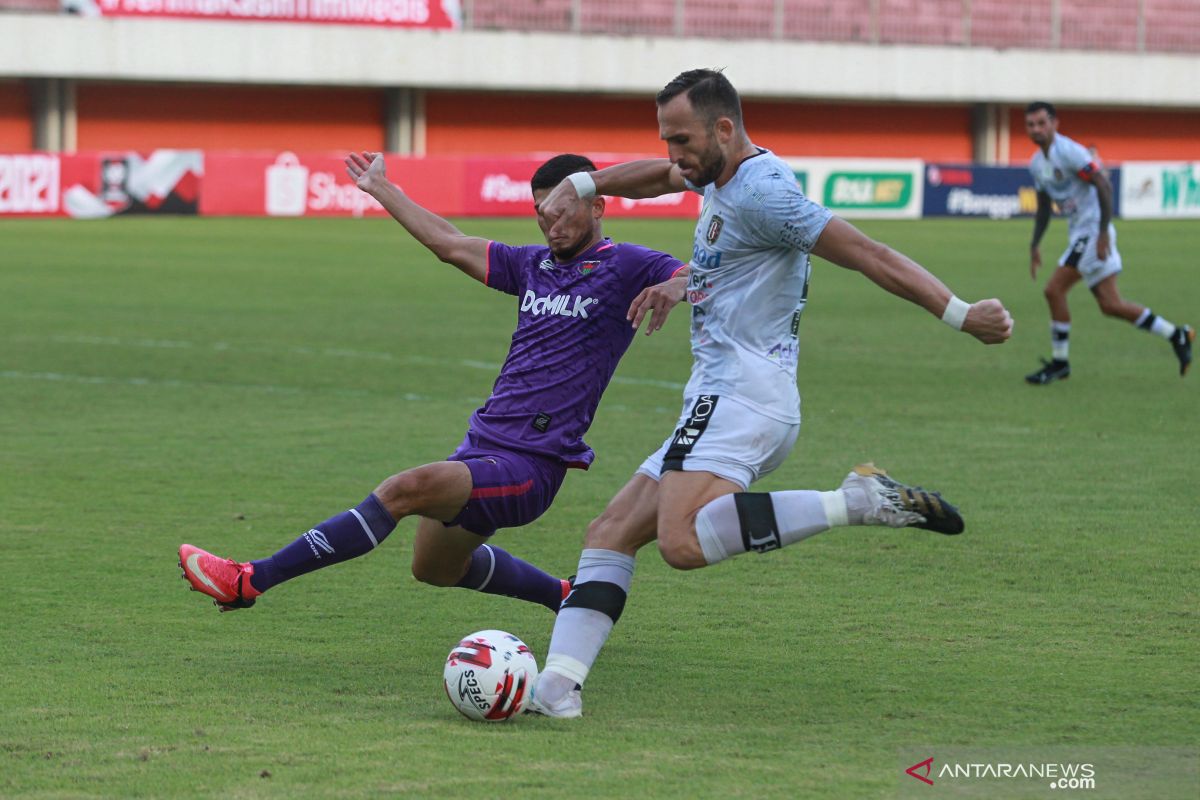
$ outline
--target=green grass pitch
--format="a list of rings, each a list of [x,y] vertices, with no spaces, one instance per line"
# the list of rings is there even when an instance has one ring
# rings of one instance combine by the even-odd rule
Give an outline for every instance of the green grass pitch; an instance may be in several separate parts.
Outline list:
[[[370,556],[279,586],[252,610],[222,615],[179,579],[174,550],[184,540],[241,559],[265,556],[318,522],[356,503],[389,473],[447,456],[490,387],[514,326],[515,302],[436,262],[389,220],[120,219],[101,222],[0,221],[0,796],[19,798],[733,797],[890,798],[902,784],[901,751],[925,744],[983,747],[1195,747],[1200,739],[1197,501],[1200,373],[1181,380],[1167,343],[1100,315],[1084,288],[1075,291],[1071,380],[1043,388],[1021,380],[1050,349],[1045,304],[1027,269],[1028,221],[878,222],[861,227],[925,263],[966,299],[1001,296],[1017,320],[1011,343],[987,349],[853,274],[818,261],[801,332],[802,435],[789,461],[757,488],[834,488],[854,463],[871,458],[901,479],[940,489],[964,510],[968,532],[954,539],[916,530],[843,529],[766,556],[749,555],[698,573],[672,572],[651,547],[642,552],[627,610],[588,682],[582,721],[523,718],[501,727],[467,723],[450,707],[439,686],[443,657],[462,634],[495,626],[522,635],[542,660],[554,618],[541,606],[418,584],[410,575],[411,520]],[[572,472],[552,509],[532,527],[499,533],[497,543],[559,575],[573,572],[586,524],[672,428],[689,366],[684,308],[660,334],[636,339],[587,436],[599,457],[590,473]],[[1120,223],[1124,293],[1176,321],[1200,322],[1199,223]],[[690,250],[691,223],[610,222],[607,233],[684,255]],[[540,240],[533,221],[464,220],[468,232],[518,243]],[[1066,236],[1056,221],[1042,253],[1052,264]]]

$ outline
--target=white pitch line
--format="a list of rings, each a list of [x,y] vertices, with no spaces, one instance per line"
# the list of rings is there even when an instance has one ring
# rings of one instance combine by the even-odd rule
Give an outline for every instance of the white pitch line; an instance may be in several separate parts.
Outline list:
[[[353,397],[376,396],[413,402],[444,402],[440,399],[410,392],[396,395],[362,390],[305,388],[264,384],[249,384],[185,381],[174,379],[161,379],[138,377],[119,378],[108,376],[91,376],[49,372],[28,372],[5,370],[0,372],[0,379],[24,380],[95,385],[153,387],[192,389],[236,389],[274,394],[296,395],[322,393]],[[671,415],[677,414],[677,409],[658,406],[634,408],[624,404],[602,404],[602,408],[610,411],[648,413]],[[482,401],[472,400],[470,405],[477,405]]]
[[[123,339],[115,337],[76,335],[58,335],[47,337],[15,337],[20,341],[49,341],[57,343],[164,349],[204,349],[226,352],[231,351],[264,354],[287,353],[297,355],[372,360],[401,364],[439,366],[456,366],[498,373],[502,364],[469,359],[437,359],[426,356],[414,355],[397,356],[389,352],[366,351],[338,348],[311,348],[294,346],[274,347],[269,345],[237,344],[223,341],[204,344],[185,341],[145,339]],[[646,386],[680,392],[684,389],[685,384],[677,382],[615,375],[610,382],[623,385]]]
[[[86,384],[94,385],[139,386],[196,389],[236,389],[277,394],[295,395],[317,393],[357,397],[371,396],[396,397],[407,401],[420,402],[431,401],[436,398],[413,393],[390,395],[386,393],[349,389],[330,389],[273,385],[269,384],[252,384],[184,381],[176,379],[133,377],[90,376],[51,372],[27,372],[7,370],[0,372],[0,378],[7,379]]]

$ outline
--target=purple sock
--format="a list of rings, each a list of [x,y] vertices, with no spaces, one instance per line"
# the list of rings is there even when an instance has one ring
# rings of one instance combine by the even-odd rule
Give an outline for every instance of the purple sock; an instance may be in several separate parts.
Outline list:
[[[268,558],[250,562],[255,567],[250,583],[261,592],[300,575],[363,555],[383,541],[396,528],[396,522],[376,496],[371,494],[357,506],[320,524]]]
[[[483,544],[473,552],[470,568],[456,586],[488,593],[503,595],[541,604],[557,613],[562,602],[562,585],[561,580],[546,573],[526,562],[493,545]]]

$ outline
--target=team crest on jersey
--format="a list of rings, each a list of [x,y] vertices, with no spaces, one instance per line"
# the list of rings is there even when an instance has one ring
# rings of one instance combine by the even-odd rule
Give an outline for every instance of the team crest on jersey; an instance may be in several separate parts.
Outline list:
[[[714,245],[721,233],[724,223],[722,217],[715,215],[711,219],[706,234],[706,240],[709,245]]]
[[[600,264],[601,262],[597,260],[593,260],[589,261],[584,261],[580,262],[577,268],[580,275],[586,276],[593,272]]]
[[[546,258],[541,261],[538,266],[540,270],[547,271],[554,271],[555,265],[552,259]]]

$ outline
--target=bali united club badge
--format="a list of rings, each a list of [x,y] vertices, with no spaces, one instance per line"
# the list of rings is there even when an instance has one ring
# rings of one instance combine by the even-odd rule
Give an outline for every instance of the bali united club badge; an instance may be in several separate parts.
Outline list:
[[[581,261],[578,266],[578,271],[580,275],[587,276],[599,266],[601,262],[597,260],[593,260],[589,261]]]
[[[723,220],[719,215],[715,215],[711,218],[706,235],[706,240],[709,245],[713,245],[719,237],[723,227]]]

